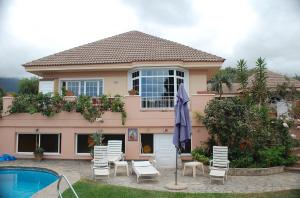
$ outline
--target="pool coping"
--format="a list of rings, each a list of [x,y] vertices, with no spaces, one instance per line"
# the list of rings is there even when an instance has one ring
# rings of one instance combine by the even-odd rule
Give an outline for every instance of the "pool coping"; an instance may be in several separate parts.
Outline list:
[[[20,169],[35,170],[40,170],[46,172],[48,172],[57,176],[58,178],[59,176],[59,174],[55,171],[50,169],[38,167],[21,166],[20,166],[0,166],[0,169]]]

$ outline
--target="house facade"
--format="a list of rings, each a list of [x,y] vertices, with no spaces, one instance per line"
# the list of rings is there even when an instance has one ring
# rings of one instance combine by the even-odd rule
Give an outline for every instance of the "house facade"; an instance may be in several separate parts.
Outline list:
[[[207,140],[208,134],[203,124],[194,119],[193,112],[203,112],[208,101],[214,98],[214,94],[196,94],[207,91],[207,82],[221,66],[224,61],[223,58],[177,43],[136,31],[131,31],[61,52],[24,64],[25,70],[41,77],[40,84],[40,92],[47,93],[61,93],[63,87],[75,95],[65,97],[66,100],[76,100],[77,96],[84,95],[95,98],[104,94],[110,96],[119,95],[123,96],[127,116],[126,123],[122,125],[120,113],[105,112],[102,118],[92,123],[84,119],[78,112],[62,112],[50,118],[37,114],[28,114],[24,113],[14,114],[6,113],[14,98],[10,97],[4,97],[4,114],[0,121],[0,153],[9,153],[21,158],[33,158],[32,153],[37,143],[45,149],[45,158],[54,159],[90,159],[88,144],[90,140],[89,135],[101,129],[105,137],[104,142],[111,139],[117,139],[122,140],[126,159],[147,159],[154,156],[160,166],[173,166],[175,159],[175,149],[172,143],[172,137],[174,125],[174,105],[176,101],[176,94],[179,84],[183,83],[190,97],[190,112],[192,120],[192,137],[181,157],[189,158],[191,150]],[[138,95],[129,95],[128,90],[135,90]]]

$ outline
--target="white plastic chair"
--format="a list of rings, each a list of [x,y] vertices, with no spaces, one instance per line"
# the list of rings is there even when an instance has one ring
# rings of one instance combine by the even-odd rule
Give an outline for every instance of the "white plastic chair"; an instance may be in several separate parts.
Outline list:
[[[110,173],[108,161],[107,154],[108,147],[106,146],[94,146],[94,158],[92,161],[92,169],[93,177],[96,181],[96,177],[99,176],[107,176],[109,179],[109,173]]]
[[[115,161],[119,161],[123,159],[122,146],[122,141],[120,140],[109,140],[107,145],[108,149],[107,152],[107,156],[109,163],[114,163]]]
[[[213,158],[214,159],[210,160],[209,169],[212,170],[223,170],[225,171],[225,175],[226,179],[227,180],[229,168],[229,164],[230,162],[228,159],[228,147],[224,146],[213,146]]]

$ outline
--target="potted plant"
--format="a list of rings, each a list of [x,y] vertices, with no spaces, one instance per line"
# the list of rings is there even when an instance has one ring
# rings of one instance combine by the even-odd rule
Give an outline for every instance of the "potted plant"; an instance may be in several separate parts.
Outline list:
[[[138,91],[134,89],[132,89],[128,91],[129,95],[138,95]]]
[[[34,152],[35,160],[37,161],[41,161],[43,159],[44,149],[40,147],[37,147]]]
[[[102,134],[102,130],[99,130],[95,133],[90,135],[88,139],[88,147],[90,147],[91,148],[90,153],[91,157],[94,157],[94,146],[101,146],[104,139],[103,135]]]
[[[66,92],[66,96],[74,96],[74,93],[72,91],[68,90]]]

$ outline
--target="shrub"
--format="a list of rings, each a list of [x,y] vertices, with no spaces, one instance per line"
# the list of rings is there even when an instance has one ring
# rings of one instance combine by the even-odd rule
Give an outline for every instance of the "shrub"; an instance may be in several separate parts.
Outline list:
[[[259,162],[262,167],[268,167],[285,165],[289,165],[295,163],[297,159],[294,156],[290,156],[286,154],[286,151],[284,146],[277,146],[269,148],[259,151]]]
[[[206,165],[210,164],[209,163],[209,158],[205,156],[205,151],[202,147],[198,147],[194,149],[194,151],[193,149],[191,153],[194,160],[201,162]]]
[[[241,141],[247,136],[248,132],[248,127],[246,121],[247,115],[247,106],[242,104],[239,98],[227,98],[223,100],[214,99],[210,101],[205,109],[205,115],[203,119],[202,118],[203,123],[209,131],[212,137],[216,137],[218,142],[222,145],[230,147],[238,147]]]
[[[35,77],[31,77],[33,78],[24,78],[19,81],[19,93],[22,94],[38,94],[39,84],[39,79]]]
[[[74,102],[66,101],[63,106],[63,110],[68,112],[72,112],[75,108],[76,107],[76,103]]]
[[[236,168],[245,168],[252,167],[254,163],[254,161],[253,157],[251,153],[245,155],[243,155],[236,159],[230,161],[230,166]]]
[[[71,102],[63,100],[63,98],[57,94],[52,97],[48,94],[40,93],[36,95],[25,94],[27,95],[20,95],[15,98],[10,109],[10,113],[41,113],[42,115],[50,117],[62,111],[70,112],[75,110],[80,113],[87,120],[91,122],[95,122],[96,118],[102,117],[105,111],[109,110],[115,112],[120,112],[122,117],[122,124],[125,125],[126,113],[124,107],[124,103],[121,97],[118,97],[115,99],[105,101],[106,105],[104,109],[102,105],[93,105],[90,97],[86,96],[80,96],[76,102]],[[103,96],[103,98],[107,98],[107,96]]]

